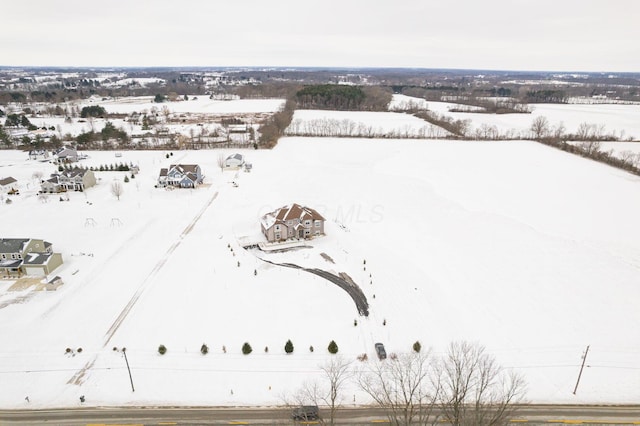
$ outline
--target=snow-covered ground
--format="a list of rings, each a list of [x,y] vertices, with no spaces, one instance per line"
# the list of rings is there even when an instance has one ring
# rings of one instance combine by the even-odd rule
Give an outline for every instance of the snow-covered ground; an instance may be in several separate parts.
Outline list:
[[[44,203],[35,194],[33,171],[54,172],[52,165],[27,160],[25,152],[1,151],[0,175],[18,178],[23,193],[0,205],[0,236],[44,238],[63,254],[65,264],[56,272],[66,283],[56,291],[7,291],[12,282],[0,281],[0,407],[76,407],[82,394],[89,405],[277,405],[307,380],[321,377],[318,366],[328,359],[327,344],[333,339],[348,360],[366,352],[375,363],[374,342],[383,342],[389,353],[409,352],[415,340],[441,354],[449,342],[461,339],[480,342],[502,365],[526,376],[529,401],[555,403],[631,403],[640,400],[639,276],[640,268],[640,179],[604,165],[526,141],[485,143],[457,141],[283,138],[274,150],[243,151],[254,167],[250,173],[221,171],[215,166],[219,151],[176,151],[168,160],[165,152],[125,152],[118,159],[110,152],[88,152],[87,166],[129,161],[140,166],[141,173],[127,184],[119,202],[110,192],[111,181],[125,178],[121,172],[98,172],[98,185],[63,202],[53,195]],[[313,240],[312,247],[284,253],[260,254],[266,259],[348,273],[363,290],[370,304],[370,317],[359,317],[353,301],[338,287],[314,275],[265,263],[237,242],[259,241],[259,216],[292,201],[318,209],[327,219],[327,236]],[[153,187],[159,168],[178,162],[202,164],[206,184],[195,190],[162,190]],[[572,395],[585,346],[591,345],[577,395]],[[121,348],[126,347],[136,391],[131,390]],[[348,401],[369,402],[354,385],[347,390]],[[254,352],[247,356],[241,354],[242,343],[250,342]],[[283,348],[289,338],[296,350],[287,356]],[[198,352],[204,342],[210,347],[208,356]],[[156,350],[161,343],[169,350],[162,357]]]
[[[440,138],[450,134],[446,130],[411,115],[395,112],[334,111],[330,110],[296,110],[291,123],[285,133],[292,135],[317,136],[350,136],[373,137],[401,137]]]
[[[604,105],[570,104],[532,104],[533,110],[531,114],[497,114],[448,112],[450,108],[459,105],[454,103],[426,101],[422,99],[401,95],[395,95],[389,108],[399,108],[411,102],[458,120],[470,120],[472,129],[480,128],[483,124],[489,126],[496,126],[501,134],[510,134],[514,137],[530,137],[530,127],[536,117],[543,116],[547,118],[551,127],[554,128],[561,124],[565,127],[567,133],[575,133],[582,123],[599,126],[604,125],[605,134],[614,134],[622,139],[632,138],[636,140],[640,138],[640,105],[630,105],[608,104]]]

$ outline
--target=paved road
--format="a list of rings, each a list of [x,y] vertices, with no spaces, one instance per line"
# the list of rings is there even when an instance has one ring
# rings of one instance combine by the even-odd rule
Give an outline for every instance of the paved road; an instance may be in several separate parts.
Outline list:
[[[89,425],[234,425],[240,424],[257,425],[282,425],[293,424],[289,417],[290,409],[238,408],[159,408],[155,407],[145,408],[117,408],[88,408],[45,410],[0,410],[0,426],[27,425],[58,425],[62,426]],[[640,406],[542,406],[522,406],[513,424],[525,423],[529,425],[558,424],[640,425]],[[387,423],[382,410],[375,408],[360,407],[340,409],[336,424],[347,425],[374,425]]]

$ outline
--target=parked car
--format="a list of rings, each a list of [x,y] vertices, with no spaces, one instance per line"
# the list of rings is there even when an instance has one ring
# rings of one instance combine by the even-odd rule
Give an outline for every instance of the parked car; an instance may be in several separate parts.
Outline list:
[[[293,409],[292,414],[292,420],[315,420],[319,419],[319,411],[318,406],[301,406]]]
[[[386,353],[384,346],[382,343],[375,343],[375,347],[377,355],[380,360],[382,360],[386,359],[387,356]]]

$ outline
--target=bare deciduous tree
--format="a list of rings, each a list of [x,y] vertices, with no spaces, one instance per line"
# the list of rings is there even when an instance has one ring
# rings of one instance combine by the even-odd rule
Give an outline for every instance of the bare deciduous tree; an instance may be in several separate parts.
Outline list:
[[[216,164],[222,170],[220,171],[224,170],[225,162],[225,157],[224,153],[220,152],[221,153],[218,153]]]
[[[335,414],[342,401],[342,392],[346,383],[352,377],[351,362],[346,360],[340,356],[336,355],[331,357],[329,361],[321,367],[328,385],[328,390],[322,393],[322,399],[324,403],[329,409],[329,424],[334,425]]]
[[[549,123],[547,118],[543,116],[537,116],[533,121],[531,125],[530,129],[533,134],[534,139],[541,139],[547,136],[549,132]]]
[[[113,181],[111,185],[111,193],[119,200],[124,191],[124,187],[121,182],[117,181]]]
[[[34,171],[32,175],[32,178],[36,183],[40,183],[41,182],[44,175],[42,171]]]
[[[450,345],[447,353],[437,368],[438,374],[435,379],[440,390],[438,396],[438,405],[442,413],[453,426],[468,425],[501,425],[507,423],[514,410],[514,404],[521,401],[524,395],[525,387],[524,381],[521,376],[515,373],[508,373],[499,367],[493,357],[486,353],[482,346],[465,342],[455,342]]]
[[[335,417],[337,411],[340,407],[343,400],[343,392],[346,385],[352,376],[352,362],[346,360],[340,356],[336,355],[331,357],[329,361],[319,367],[323,374],[322,379],[310,382],[305,382],[299,390],[294,394],[292,398],[285,398],[286,405],[290,406],[313,405],[319,406],[322,405],[327,407],[329,412],[328,418],[320,420],[324,424],[334,425]]]
[[[395,359],[388,359],[383,362],[376,362],[370,367],[361,371],[358,375],[358,384],[379,406],[387,410],[387,417],[392,425],[423,425],[437,422],[437,417],[433,415],[439,390],[437,386],[433,386],[436,381],[431,380],[434,372],[430,352],[399,354]]]

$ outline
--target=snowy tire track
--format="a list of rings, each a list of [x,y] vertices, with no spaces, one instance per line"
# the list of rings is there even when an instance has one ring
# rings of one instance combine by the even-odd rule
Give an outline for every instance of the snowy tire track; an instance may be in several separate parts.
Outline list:
[[[117,317],[104,336],[103,348],[107,347],[114,335],[125,320],[137,302],[148,287],[154,278],[163,267],[172,254],[181,244],[183,239],[191,232],[202,216],[218,196],[216,191],[208,201],[185,228],[177,239],[169,248],[141,283],[136,291]],[[86,378],[86,374],[96,362],[97,354],[90,360],[83,367],[71,377],[67,383],[79,385],[83,384]]]

